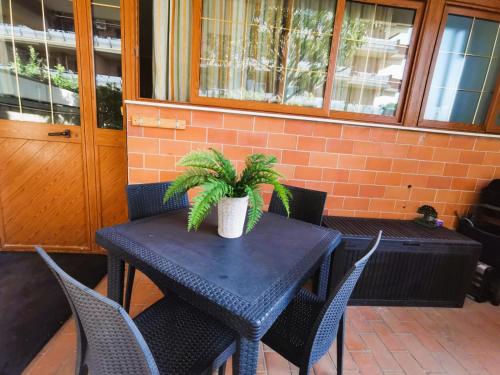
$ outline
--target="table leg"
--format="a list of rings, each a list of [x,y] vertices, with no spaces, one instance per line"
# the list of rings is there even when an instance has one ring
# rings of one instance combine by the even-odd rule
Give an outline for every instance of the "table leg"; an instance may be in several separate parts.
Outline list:
[[[123,304],[124,273],[124,262],[119,258],[115,256],[108,252],[108,297],[121,305]]]
[[[259,340],[254,341],[249,339],[245,337],[240,337],[238,340],[238,346],[236,354],[233,357],[233,375],[255,375],[257,370],[258,357],[259,351]]]
[[[317,290],[316,289],[317,296],[323,300],[326,300],[328,295],[329,290],[329,280],[331,261],[331,257],[329,254],[323,261],[319,269],[319,276]]]
[[[345,321],[345,311],[339,322],[339,324],[336,343],[337,347],[337,375],[342,375],[343,367],[343,363],[344,343]]]

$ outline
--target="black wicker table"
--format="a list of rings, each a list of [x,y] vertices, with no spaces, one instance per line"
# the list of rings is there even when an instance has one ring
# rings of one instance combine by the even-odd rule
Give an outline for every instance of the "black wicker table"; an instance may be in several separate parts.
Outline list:
[[[320,268],[320,294],[326,295],[331,253],[340,242],[340,232],[266,212],[254,230],[238,239],[229,240],[217,236],[217,215],[211,215],[197,232],[186,232],[187,210],[179,210],[168,214],[160,215],[102,229],[96,232],[96,242],[108,251],[108,296],[119,303],[123,303],[124,261],[130,263],[150,277],[165,293],[174,292],[194,305],[219,319],[238,333],[238,348],[233,365],[233,373],[238,374],[255,374],[257,366],[258,348],[259,341],[305,282],[316,270]]]
[[[428,228],[409,220],[332,217],[323,218],[323,224],[342,233],[342,243],[333,255],[332,285],[336,284],[340,275],[348,269],[358,259],[368,242],[379,230],[383,230],[383,237],[378,250],[371,258],[354,291],[350,300],[351,305],[376,305],[453,307],[462,307],[481,251],[481,244],[461,234],[446,228]]]

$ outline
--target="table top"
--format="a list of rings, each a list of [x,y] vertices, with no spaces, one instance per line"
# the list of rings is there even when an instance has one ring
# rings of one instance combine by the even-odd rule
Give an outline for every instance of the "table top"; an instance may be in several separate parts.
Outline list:
[[[222,320],[230,319],[236,328],[241,328],[250,335],[260,337],[285,307],[298,289],[312,273],[314,269],[340,242],[341,234],[336,231],[265,212],[254,230],[237,239],[225,239],[217,235],[217,216],[213,212],[196,232],[187,232],[186,227],[188,210],[184,209],[165,214],[143,219],[99,230],[96,235],[96,242],[115,255],[123,257],[140,269],[152,270],[163,277],[168,287],[193,302],[207,308]]]
[[[369,239],[377,235],[379,230],[383,230],[383,240],[400,240],[409,241],[451,243],[473,245],[477,245],[477,242],[459,233],[443,227],[435,228],[429,228],[418,224],[411,220],[384,219],[372,218],[361,218],[330,216],[323,217],[323,225],[341,232],[344,238],[352,238]]]

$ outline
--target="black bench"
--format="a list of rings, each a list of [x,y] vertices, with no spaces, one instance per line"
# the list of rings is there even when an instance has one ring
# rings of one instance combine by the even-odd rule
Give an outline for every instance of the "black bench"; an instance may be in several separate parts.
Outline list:
[[[326,216],[323,220],[323,225],[340,231],[343,236],[342,242],[333,255],[331,275],[333,279],[331,285],[335,285],[356,260],[360,258],[369,241],[380,229],[384,232],[381,244],[367,265],[350,300],[350,305],[404,306],[462,307],[481,251],[481,244],[457,232],[444,228],[427,228],[409,220],[357,218]]]

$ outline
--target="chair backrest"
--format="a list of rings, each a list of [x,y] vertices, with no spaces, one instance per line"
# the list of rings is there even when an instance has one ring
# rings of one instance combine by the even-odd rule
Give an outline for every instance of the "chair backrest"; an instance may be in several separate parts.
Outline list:
[[[171,182],[163,182],[159,183],[127,185],[128,216],[130,221],[136,220],[142,218],[161,214],[170,211],[189,207],[189,203],[187,193],[179,194],[175,195],[165,203],[163,203],[163,197]]]
[[[378,235],[371,241],[367,249],[367,253],[353,265],[353,266],[346,274],[335,290],[325,303],[316,321],[308,342],[310,352],[309,359],[308,368],[325,354],[328,350],[336,337],[340,320],[346,309],[348,301],[364,268],[368,261],[379,245],[382,235],[382,231],[379,231]]]
[[[149,347],[135,324],[121,306],[80,283],[65,272],[54,262],[42,248],[36,246],[36,250],[54,274],[65,292],[74,314],[77,325],[83,332],[78,333],[85,342],[85,362],[90,374],[123,375],[131,375],[140,374],[157,375],[159,372]]]
[[[292,195],[290,202],[290,216],[291,218],[307,222],[312,224],[321,225],[325,203],[328,194],[325,192],[290,186],[286,186],[290,191]],[[286,216],[286,211],[275,190],[273,192],[269,207],[269,212],[270,212]]]

